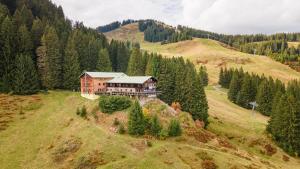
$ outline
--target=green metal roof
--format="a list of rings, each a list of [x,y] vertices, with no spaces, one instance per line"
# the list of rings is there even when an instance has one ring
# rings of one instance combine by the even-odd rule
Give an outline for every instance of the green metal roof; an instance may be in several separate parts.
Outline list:
[[[125,84],[123,83],[128,84],[142,84],[151,78],[154,78],[151,76],[119,76],[121,77],[117,77],[111,80],[107,81],[107,83],[121,83]]]

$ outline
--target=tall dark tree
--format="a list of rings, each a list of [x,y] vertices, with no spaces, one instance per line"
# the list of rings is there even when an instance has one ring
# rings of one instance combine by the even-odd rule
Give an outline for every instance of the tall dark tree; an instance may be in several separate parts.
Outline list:
[[[129,113],[128,124],[128,131],[130,135],[143,135],[145,132],[145,121],[141,106],[140,105],[138,101],[136,100],[133,104],[131,109]]]
[[[99,53],[98,63],[97,64],[97,68],[96,66],[97,71],[107,72],[111,72],[112,70],[111,62],[110,62],[108,50],[106,49],[101,49]]]
[[[199,74],[200,82],[203,86],[207,86],[208,84],[208,77],[207,70],[205,66],[201,66],[199,70]]]
[[[79,56],[76,50],[76,45],[74,40],[75,40],[73,36],[70,36],[68,42],[67,46],[65,50],[64,64],[63,67],[63,87],[66,89],[74,90],[79,88],[79,82],[78,78],[80,74],[80,67],[79,62],[78,60]]]
[[[133,48],[129,61],[127,70],[127,74],[133,76],[139,76],[144,75],[145,72],[143,70],[142,55],[140,51],[141,50],[137,48]]]
[[[42,38],[42,47],[44,47],[44,51],[42,52],[46,52],[41,56],[44,56],[44,64],[45,70],[43,73],[42,78],[43,86],[44,86],[49,89],[52,89],[61,87],[62,77],[62,55],[60,51],[59,41],[58,37],[54,28],[50,26],[47,26],[46,30]]]
[[[228,99],[233,102],[236,103],[238,93],[240,89],[239,78],[238,72],[236,72],[238,71],[234,72],[230,83],[228,94]]]
[[[255,100],[252,100],[252,92],[254,92],[251,85],[251,80],[249,75],[247,74],[246,74],[243,79],[241,87],[241,89],[238,93],[237,98],[237,104],[245,108],[249,108],[249,103]]]
[[[16,47],[16,28],[12,19],[8,16],[3,20],[3,21],[1,25],[0,40],[0,76],[1,80],[0,85],[0,91],[7,92],[8,92],[12,90],[11,88],[13,80],[13,76],[14,64],[16,52],[15,53]]]
[[[272,106],[272,102],[273,98],[272,89],[268,81],[266,80],[264,80],[259,86],[256,98],[256,102],[258,103],[258,107],[257,110],[263,114],[269,116],[271,114]]]
[[[13,89],[15,94],[22,94],[20,95],[28,94],[32,94],[38,92],[39,89],[38,76],[37,72],[31,57],[30,55],[25,55],[21,54],[16,57],[16,67],[14,73]]]
[[[18,37],[17,41],[18,47],[18,53],[26,55],[28,55],[32,56],[33,50],[33,43],[32,41],[30,32],[28,31],[26,26],[24,25],[23,25],[19,27],[19,29],[17,33]]]
[[[34,46],[40,46],[41,44],[41,38],[43,35],[44,28],[43,24],[41,20],[37,18],[37,19],[34,20],[33,23],[31,30],[31,34]]]

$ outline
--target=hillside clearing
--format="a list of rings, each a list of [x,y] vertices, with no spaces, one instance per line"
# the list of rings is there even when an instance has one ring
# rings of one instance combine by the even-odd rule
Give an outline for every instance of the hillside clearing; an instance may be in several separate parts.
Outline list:
[[[265,56],[256,55],[252,55],[244,53],[223,47],[219,42],[212,40],[195,38],[192,40],[184,41],[170,44],[162,45],[159,43],[151,43],[143,41],[143,33],[138,31],[138,24],[136,23],[134,24],[130,24],[105,34],[109,39],[116,39],[125,41],[128,40],[132,40],[141,44],[141,48],[150,52],[156,52],[168,57],[177,56],[182,56],[187,59],[189,59],[198,66],[203,64],[207,67],[210,79],[211,84],[217,83],[220,67],[234,67],[236,68],[243,67],[245,71],[253,72],[261,75],[270,76],[277,78],[285,82],[294,79],[300,79],[300,73],[292,69],[288,66],[275,61]]]
[[[91,101],[80,97],[79,93],[75,93],[62,91],[52,91],[48,94],[37,94],[41,98],[42,106],[34,110],[29,110],[27,114],[32,114],[24,119],[14,120],[8,128],[0,132],[0,162],[3,169],[18,168],[67,168],[74,167],[88,163],[88,158],[93,158],[93,154],[98,154],[95,164],[88,164],[98,166],[98,168],[193,168],[200,168],[202,159],[199,153],[204,152],[221,168],[227,168],[236,167],[240,168],[254,166],[261,168],[267,168],[267,166],[296,168],[300,165],[299,161],[290,157],[290,162],[285,162],[281,159],[283,154],[279,149],[272,157],[261,154],[262,147],[258,145],[251,147],[248,146],[252,139],[260,139],[266,142],[270,142],[264,134],[264,130],[267,118],[257,114],[252,118],[250,111],[240,108],[233,104],[228,102],[225,94],[221,91],[216,90],[212,87],[208,87],[206,91],[208,98],[210,108],[209,112],[211,116],[209,130],[216,134],[217,138],[211,139],[206,143],[199,142],[189,136],[184,136],[163,141],[151,140],[153,147],[144,146],[144,139],[131,137],[127,135],[120,135],[110,131],[109,126],[113,123],[114,115],[110,116],[103,122],[96,123],[91,115],[88,116],[90,120],[85,120],[76,115],[76,108],[86,104],[89,113],[97,106],[97,101]],[[63,157],[59,157],[55,156],[56,152],[65,152]],[[239,149],[231,149],[231,144]],[[4,96],[9,99],[12,96]],[[55,159],[60,161],[58,162],[52,161]],[[158,107],[155,110],[163,109]],[[117,112],[116,116],[120,117]]]

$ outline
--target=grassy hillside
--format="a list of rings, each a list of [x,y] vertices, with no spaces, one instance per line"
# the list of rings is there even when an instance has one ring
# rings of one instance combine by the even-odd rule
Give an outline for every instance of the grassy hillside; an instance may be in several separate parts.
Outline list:
[[[241,108],[227,101],[224,91],[209,86],[206,91],[210,107],[209,113],[211,114],[209,132],[194,130],[188,126],[191,118],[185,113],[179,113],[182,125],[186,126],[184,135],[180,137],[166,140],[158,140],[146,138],[136,138],[125,135],[116,134],[111,128],[115,117],[126,121],[126,112],[120,112],[109,115],[103,114],[97,111],[97,101],[86,100],[76,93],[61,91],[53,91],[48,94],[40,94],[33,96],[21,97],[1,95],[1,105],[8,105],[7,100],[13,103],[21,99],[25,102],[34,98],[36,106],[20,111],[20,106],[12,107],[11,112],[17,112],[12,115],[13,119],[8,123],[8,127],[0,132],[0,160],[1,168],[8,169],[28,168],[32,169],[45,168],[80,168],[85,165],[85,168],[120,168],[124,169],[139,168],[178,168],[182,169],[201,168],[202,160],[209,159],[220,168],[296,168],[300,165],[300,161],[292,158],[287,162],[282,160],[283,152],[277,148],[277,152],[272,156],[266,155],[264,146],[268,144],[274,146],[266,136],[264,130],[267,118],[255,113],[253,117],[250,111]],[[151,111],[157,111],[162,119],[168,119],[167,107],[163,104],[158,102],[148,105]],[[76,115],[76,108],[86,104],[89,114],[87,121]],[[90,113],[92,111],[97,112],[98,120],[97,122]],[[152,141],[152,146],[146,146],[145,139]],[[2,116],[7,116],[0,111]]]
[[[217,83],[219,70],[221,66],[234,67],[243,67],[245,71],[254,72],[260,74],[264,74],[267,76],[272,76],[286,82],[292,79],[300,79],[300,74],[286,65],[277,62],[265,56],[256,55],[252,55],[233,50],[228,48],[219,42],[211,40],[195,38],[193,40],[163,45],[159,43],[151,43],[143,41],[143,33],[138,31],[138,23],[134,24],[130,24],[115,30],[106,34],[109,39],[130,40],[141,43],[141,48],[148,51],[161,53],[166,56],[182,56],[191,60],[197,65],[206,64],[210,78],[211,83]]]

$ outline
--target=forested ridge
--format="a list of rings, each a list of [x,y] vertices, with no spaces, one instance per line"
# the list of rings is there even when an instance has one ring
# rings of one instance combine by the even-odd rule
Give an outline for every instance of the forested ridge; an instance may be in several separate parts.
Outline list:
[[[182,110],[190,112],[195,120],[201,120],[208,124],[207,120],[208,116],[207,112],[208,108],[206,96],[204,92],[203,78],[207,82],[207,74],[204,68],[199,74],[192,63],[181,58],[165,58],[160,55],[144,52],[139,48],[139,44],[133,44],[129,42],[122,42],[113,40],[109,43],[103,34],[99,34],[96,30],[85,27],[82,23],[74,23],[65,17],[62,8],[54,4],[47,0],[29,1],[23,1],[19,0],[11,1],[7,1],[1,0],[0,9],[0,58],[1,62],[0,69],[0,92],[18,94],[31,94],[36,93],[42,89],[47,90],[57,89],[78,90],[79,86],[79,76],[84,71],[106,71],[125,72],[129,75],[150,75],[159,79],[158,88],[162,93],[159,97],[167,103],[178,102],[182,105]]]
[[[256,110],[263,114],[270,117],[267,128],[267,130],[278,144],[281,147],[287,152],[292,155],[299,155],[300,151],[300,82],[295,80],[290,82],[286,85],[277,79],[275,80],[271,77],[259,76],[255,74],[250,74],[242,70],[244,69],[226,69],[221,68],[220,72],[219,83],[223,88],[228,88],[228,99],[239,106],[250,109],[253,106],[249,103],[257,102]]]
[[[193,37],[200,38],[210,39],[218,41],[230,47],[245,53],[261,55],[265,55],[270,57],[275,60],[288,65],[292,68],[300,72],[300,64],[299,60],[300,52],[300,46],[289,46],[288,42],[300,42],[300,33],[278,33],[270,35],[261,34],[237,35],[229,35],[216,33],[197,29],[190,28],[185,26],[179,25],[175,27],[170,26],[158,21],[149,19],[150,20],[141,20],[137,21],[139,26],[139,30],[144,33],[144,40],[150,42],[160,42],[163,44],[172,43],[187,40],[191,40]],[[114,22],[108,27],[114,27]],[[120,22],[118,27],[120,27]]]

